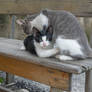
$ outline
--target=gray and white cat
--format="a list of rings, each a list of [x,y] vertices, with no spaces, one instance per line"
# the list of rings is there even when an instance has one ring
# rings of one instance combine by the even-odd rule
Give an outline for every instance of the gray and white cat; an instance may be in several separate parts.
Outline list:
[[[70,13],[65,11],[60,11],[48,10],[44,10],[42,11],[43,15],[43,16],[47,16],[43,18],[43,17],[40,16],[39,20],[45,20],[43,19],[46,18],[46,21],[48,21],[48,23],[44,22],[47,23],[39,27],[35,26],[41,32],[41,29],[42,31],[44,25],[48,25],[49,28],[49,25],[52,25],[53,29],[53,33],[52,40],[53,38],[51,45],[53,42],[53,48],[51,49],[44,49],[41,45],[42,42],[43,43],[47,44],[44,42],[48,41],[46,39],[46,35],[44,38],[42,37],[43,39],[41,43],[40,43],[39,43],[34,40],[35,48],[38,55],[38,56],[43,57],[50,57],[58,53],[60,54],[56,55],[56,58],[59,58],[61,60],[69,60],[80,59],[84,59],[90,57],[92,57],[92,51],[88,43],[88,41],[84,31],[81,27],[76,17]],[[37,17],[40,15],[35,15],[34,18],[35,16],[34,20],[36,19],[37,21]],[[31,27],[32,27],[32,22],[31,20],[31,24],[29,20],[29,22]],[[28,33],[31,33],[32,29],[28,30],[31,31]],[[36,21],[37,25],[38,24],[40,23]]]
[[[37,16],[36,14],[34,19],[34,16],[31,15],[31,19],[28,21],[28,19],[23,19],[25,20],[21,19],[16,20],[17,24],[20,24],[18,25],[22,26],[24,33],[28,34],[32,34],[32,28],[35,27],[39,30],[43,30],[43,26],[49,27],[48,26],[49,21],[48,23],[48,17],[46,16],[41,12],[41,14],[40,12]]]

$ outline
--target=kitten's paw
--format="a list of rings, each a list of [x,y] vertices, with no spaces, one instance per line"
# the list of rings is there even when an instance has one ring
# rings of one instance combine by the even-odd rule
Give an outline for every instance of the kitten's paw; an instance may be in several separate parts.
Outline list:
[[[59,59],[61,55],[56,55],[55,58]]]
[[[19,49],[21,50],[25,50],[25,47],[23,46]]]
[[[60,52],[59,48],[55,48],[56,53],[59,53]]]
[[[55,57],[60,60],[66,61],[73,60],[74,60],[72,57],[64,55],[56,55]]]

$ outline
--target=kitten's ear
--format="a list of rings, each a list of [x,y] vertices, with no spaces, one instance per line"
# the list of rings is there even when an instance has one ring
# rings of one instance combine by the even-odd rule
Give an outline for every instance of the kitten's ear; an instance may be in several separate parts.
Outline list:
[[[25,23],[25,20],[21,19],[17,19],[16,22],[18,24],[21,26]]]
[[[47,9],[44,9],[40,12],[43,14],[47,16],[48,17]]]
[[[47,30],[47,33],[52,34],[53,34],[53,29],[52,25],[50,25]]]
[[[39,33],[40,35],[40,32],[37,28],[33,27],[33,29],[32,29],[34,37],[38,35]]]

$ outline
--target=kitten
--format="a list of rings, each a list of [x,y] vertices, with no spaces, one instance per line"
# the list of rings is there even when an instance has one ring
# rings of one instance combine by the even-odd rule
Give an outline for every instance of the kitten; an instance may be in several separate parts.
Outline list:
[[[79,59],[90,58],[88,57],[92,58],[92,50],[88,43],[88,41],[85,33],[83,29],[80,25],[77,19],[74,15],[69,12],[63,11],[62,11],[46,10],[41,11],[43,12],[44,16],[46,16],[48,19],[48,27],[49,25],[49,24],[53,26],[53,31],[52,42],[58,44],[58,45],[57,45],[61,52],[60,51],[61,54],[57,56],[56,57],[60,59],[62,58],[62,57],[66,59],[64,60],[69,60],[69,59],[73,60],[75,58],[81,58]],[[39,15],[34,15],[34,20],[37,16]],[[33,31],[31,30],[29,30],[29,33]],[[61,47],[59,46],[59,42],[61,45]],[[62,48],[64,49],[60,48],[63,47],[62,46],[67,48]],[[64,54],[61,53],[62,51],[63,49],[63,52]],[[71,48],[69,47],[73,47],[73,49]],[[42,28],[43,30],[43,25]],[[65,56],[60,56],[63,55]],[[39,31],[41,31],[40,29]],[[77,48],[74,48],[75,47]],[[70,51],[67,51],[68,50]],[[69,54],[66,54],[67,53]]]
[[[54,44],[53,43],[53,48],[52,46],[52,42],[53,30],[52,26],[49,26],[47,30],[46,30],[44,26],[44,30],[40,31],[36,28],[34,26],[33,31],[33,35],[28,36],[24,41],[24,45],[27,51],[32,52],[30,53],[35,54],[39,56],[40,57],[50,57],[54,56],[59,59],[62,60],[71,60],[80,59],[84,59],[85,57],[85,56],[82,51],[82,49],[80,45],[77,40],[69,39],[67,39],[61,36],[58,36]],[[50,48],[47,47],[52,47]]]
[[[24,41],[24,45],[27,51],[31,52],[30,53],[38,55],[40,57],[48,57],[53,56],[59,52],[60,51],[56,48],[52,48],[52,42],[51,44],[52,40],[52,33],[53,35],[52,31],[53,33],[52,28],[50,25],[47,30],[45,26],[41,32],[37,29],[38,28],[33,27],[33,34],[30,35],[26,37],[26,39]]]

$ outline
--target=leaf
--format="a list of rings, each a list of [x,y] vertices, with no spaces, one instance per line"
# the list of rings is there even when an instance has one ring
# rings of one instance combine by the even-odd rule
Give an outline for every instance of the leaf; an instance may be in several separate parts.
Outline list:
[[[4,82],[4,78],[0,77],[0,83],[3,83]]]

